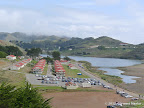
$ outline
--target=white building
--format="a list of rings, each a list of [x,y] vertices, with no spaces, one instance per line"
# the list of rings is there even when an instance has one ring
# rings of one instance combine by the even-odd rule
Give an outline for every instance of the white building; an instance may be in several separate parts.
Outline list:
[[[15,60],[16,58],[17,57],[13,55],[10,55],[6,56],[6,59],[11,60]]]
[[[87,88],[91,87],[91,83],[87,82],[83,82],[82,85],[83,88]]]
[[[9,68],[12,70],[20,70],[21,67],[19,65],[15,65]]]
[[[68,82],[65,84],[65,88],[68,89],[77,89],[78,87],[78,85],[76,83]]]
[[[70,64],[68,65],[70,69],[78,69],[72,64]]]

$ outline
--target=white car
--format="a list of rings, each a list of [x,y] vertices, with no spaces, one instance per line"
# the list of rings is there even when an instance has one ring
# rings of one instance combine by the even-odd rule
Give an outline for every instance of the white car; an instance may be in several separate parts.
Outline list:
[[[117,91],[117,94],[124,94],[126,92],[121,91]]]
[[[105,86],[102,87],[106,88],[110,88],[110,86],[103,85]]]
[[[34,76],[39,77],[39,75],[37,74]]]
[[[125,98],[132,98],[134,96],[128,95],[126,95]]]

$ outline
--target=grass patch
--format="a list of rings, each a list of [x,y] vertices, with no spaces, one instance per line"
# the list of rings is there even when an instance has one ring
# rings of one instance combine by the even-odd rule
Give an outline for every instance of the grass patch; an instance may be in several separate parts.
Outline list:
[[[26,73],[30,73],[31,71],[31,67],[30,67],[26,65],[27,66],[25,66],[19,70],[17,71],[19,72]]]
[[[35,86],[39,91],[52,92],[113,92],[109,90],[110,91],[106,90],[98,90],[90,88],[80,88],[69,90],[61,87],[55,86]]]
[[[5,82],[7,82],[15,86],[19,87],[24,86],[25,82],[25,74],[19,73],[8,71],[1,71],[0,74],[1,78],[0,83]]]
[[[42,75],[46,75],[47,73],[48,68],[48,64],[46,64],[43,72]]]
[[[68,77],[79,78],[89,78],[89,76],[83,74],[81,75],[77,75],[77,73],[81,73],[81,71],[77,69],[68,69],[70,68],[66,65],[63,65],[64,68],[66,72],[66,76]]]
[[[34,67],[37,62],[38,64],[38,61],[34,60],[31,61],[31,62],[26,65],[29,67]]]
[[[76,88],[78,89],[70,90],[66,90],[65,88],[64,92],[114,92],[112,91],[108,90],[110,91],[106,90],[98,90],[91,88]]]

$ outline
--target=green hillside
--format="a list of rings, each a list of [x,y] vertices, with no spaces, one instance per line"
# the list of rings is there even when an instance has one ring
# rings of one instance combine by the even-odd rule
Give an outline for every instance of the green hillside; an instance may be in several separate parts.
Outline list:
[[[137,48],[136,48],[128,53],[125,54],[121,56],[121,58],[132,59],[138,59],[143,60],[144,58],[144,45],[138,45]]]
[[[11,46],[18,47],[21,52],[25,55],[26,53],[26,51],[22,48],[10,42],[2,40],[0,40],[0,46]]]

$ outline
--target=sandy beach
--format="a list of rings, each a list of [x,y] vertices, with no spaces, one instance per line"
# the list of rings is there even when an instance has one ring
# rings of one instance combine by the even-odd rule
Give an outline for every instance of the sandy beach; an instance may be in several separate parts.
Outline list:
[[[139,77],[141,78],[136,78],[136,83],[130,84],[124,84],[124,83],[120,85],[123,87],[131,91],[133,91],[139,94],[144,94],[144,64],[141,64],[139,65],[130,66],[126,67],[121,67],[117,69],[119,69],[125,72],[123,73],[124,75],[135,76]]]

